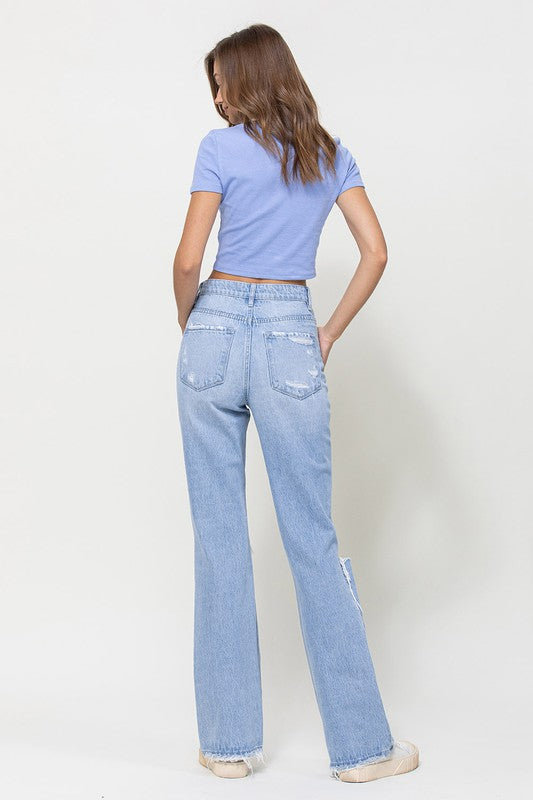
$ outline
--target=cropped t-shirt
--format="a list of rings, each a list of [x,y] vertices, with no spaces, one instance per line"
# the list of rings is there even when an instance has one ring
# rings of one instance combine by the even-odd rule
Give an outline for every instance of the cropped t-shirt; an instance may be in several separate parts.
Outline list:
[[[246,133],[243,123],[230,127],[210,130],[199,143],[190,191],[208,191],[221,193],[218,249],[213,268],[237,276],[283,280],[311,279],[316,275],[316,253],[324,224],[338,196],[347,189],[364,185],[354,157],[338,136],[334,137],[337,147],[335,163],[336,174],[320,166],[324,179],[303,185],[301,181],[292,179],[288,186],[282,181],[280,160]],[[292,162],[289,158],[289,176]]]

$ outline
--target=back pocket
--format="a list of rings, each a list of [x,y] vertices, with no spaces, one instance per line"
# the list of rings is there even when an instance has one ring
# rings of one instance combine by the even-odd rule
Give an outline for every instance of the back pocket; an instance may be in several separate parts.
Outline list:
[[[270,331],[263,334],[268,366],[270,383],[273,389],[298,399],[304,399],[319,390],[322,385],[322,362],[317,337],[308,331],[287,332],[283,331]]]
[[[221,325],[212,325],[191,322],[185,328],[180,348],[178,369],[180,380],[193,389],[200,391],[223,383],[226,373],[229,355],[235,332],[234,328]]]

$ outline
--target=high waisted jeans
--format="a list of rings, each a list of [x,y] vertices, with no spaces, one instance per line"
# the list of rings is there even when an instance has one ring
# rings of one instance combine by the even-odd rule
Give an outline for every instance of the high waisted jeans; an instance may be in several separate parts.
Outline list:
[[[339,770],[387,757],[394,743],[379,692],[350,557],[339,558],[336,533],[331,516],[330,402],[309,287],[299,284],[267,284],[209,278],[201,283],[180,344],[177,367],[177,396],[194,539],[194,676],[199,745],[206,757],[219,760],[264,759],[260,659],[252,561],[248,529],[245,490],[245,445],[248,422],[252,413],[263,452],[279,528],[295,586],[300,627],[330,758],[330,774],[337,779]]]

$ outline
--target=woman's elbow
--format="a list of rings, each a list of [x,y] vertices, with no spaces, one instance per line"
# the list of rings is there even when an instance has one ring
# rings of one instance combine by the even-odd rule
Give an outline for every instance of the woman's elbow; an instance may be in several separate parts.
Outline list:
[[[377,247],[375,248],[369,248],[364,254],[365,260],[378,270],[383,271],[386,265],[388,260],[388,256],[387,249],[382,247]]]
[[[201,266],[202,258],[195,257],[195,255],[191,253],[185,253],[178,248],[174,258],[173,267],[175,274],[186,275],[199,271]]]

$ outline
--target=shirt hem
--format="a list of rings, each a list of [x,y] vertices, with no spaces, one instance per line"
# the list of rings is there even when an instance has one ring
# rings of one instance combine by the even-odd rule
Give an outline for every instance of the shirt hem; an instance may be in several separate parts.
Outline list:
[[[265,271],[260,268],[253,269],[249,267],[238,269],[231,269],[215,263],[211,269],[240,277],[248,277],[260,279],[283,280],[309,280],[316,277],[316,271],[311,274],[304,275],[298,274],[265,274]]]

